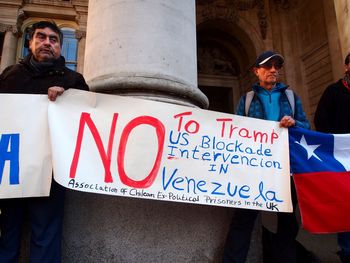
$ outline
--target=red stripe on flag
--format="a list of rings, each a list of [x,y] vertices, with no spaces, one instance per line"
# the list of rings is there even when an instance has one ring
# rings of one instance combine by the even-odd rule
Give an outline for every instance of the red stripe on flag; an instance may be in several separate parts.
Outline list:
[[[314,233],[332,233],[350,231],[350,172],[313,172],[315,173],[294,174],[294,178],[303,226],[307,231]]]

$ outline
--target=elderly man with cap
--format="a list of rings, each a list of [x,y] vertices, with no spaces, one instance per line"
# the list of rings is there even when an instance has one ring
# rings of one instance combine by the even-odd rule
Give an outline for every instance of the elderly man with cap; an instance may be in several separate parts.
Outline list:
[[[310,129],[310,125],[303,110],[300,99],[291,90],[287,90],[288,86],[282,83],[277,82],[280,70],[283,66],[284,60],[283,56],[272,51],[265,51],[256,60],[253,70],[258,79],[258,83],[253,85],[252,91],[242,96],[238,105],[236,114],[239,115],[268,120],[279,121],[281,127],[289,127],[296,126]],[[242,263],[246,261],[251,239],[251,234],[259,211],[247,209],[236,209],[229,231],[225,245],[223,263],[236,262]],[[277,213],[278,219],[277,233],[274,236],[274,241],[272,245],[273,252],[268,262],[297,262],[296,253],[295,239],[299,230],[299,226],[294,213]],[[292,197],[294,210],[297,203],[294,186],[292,183]]]

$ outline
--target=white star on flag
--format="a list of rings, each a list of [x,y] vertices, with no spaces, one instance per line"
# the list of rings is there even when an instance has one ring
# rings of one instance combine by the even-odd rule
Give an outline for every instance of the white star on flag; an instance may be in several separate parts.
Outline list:
[[[322,161],[314,152],[320,145],[308,145],[304,136],[304,134],[301,138],[300,142],[296,141],[294,142],[296,143],[303,147],[307,152],[308,157],[308,161],[312,156],[314,157],[320,161],[322,162]]]

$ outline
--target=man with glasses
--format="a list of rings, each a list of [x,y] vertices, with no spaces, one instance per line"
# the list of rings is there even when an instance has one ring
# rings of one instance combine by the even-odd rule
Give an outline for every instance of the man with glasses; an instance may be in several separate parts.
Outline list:
[[[20,241],[22,224],[28,213],[31,230],[30,259],[25,261],[45,263],[55,263],[61,262],[61,240],[64,200],[64,196],[65,192],[64,188],[53,181],[51,185],[50,196],[44,197],[8,199],[0,200],[0,207],[1,211],[0,220],[0,228],[1,232],[0,241],[0,263],[18,262],[20,249]],[[82,75],[65,67],[65,60],[61,55],[63,36],[62,32],[54,22],[42,21],[37,23],[33,24],[29,33],[29,46],[30,52],[26,58],[18,64],[7,67],[0,76],[0,93],[47,94],[49,100],[53,101],[67,89],[72,88],[84,90],[88,90],[88,87]]]
[[[258,83],[253,85],[252,90],[251,97],[248,102],[249,93],[242,96],[238,105],[236,114],[239,115],[268,120],[278,121],[281,127],[289,128],[288,127],[296,126],[309,129],[310,125],[303,110],[300,99],[292,92],[287,90],[288,86],[278,82],[279,72],[283,65],[284,61],[283,56],[272,51],[265,51],[256,60],[253,70],[258,79]],[[252,231],[259,212],[258,210],[242,209],[235,209],[235,216],[233,217],[225,245],[223,263],[242,263],[246,261],[247,256],[250,244]],[[298,233],[299,227],[296,217],[294,213],[277,213],[278,219],[277,233],[273,236],[275,240],[271,243],[273,252],[268,262],[282,262],[286,263],[293,262],[297,262],[296,253],[296,244],[295,239]],[[294,212],[297,202],[294,186],[292,183],[292,199]],[[292,98],[287,94],[287,92],[291,93]]]

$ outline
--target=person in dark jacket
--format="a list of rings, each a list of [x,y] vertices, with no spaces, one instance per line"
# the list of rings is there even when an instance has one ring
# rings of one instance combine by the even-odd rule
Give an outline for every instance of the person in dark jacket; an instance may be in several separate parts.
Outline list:
[[[52,263],[57,262],[61,262],[61,238],[64,203],[64,196],[65,192],[64,188],[53,181],[51,187],[49,197],[45,197],[9,199],[0,200],[0,207],[1,211],[0,220],[0,228],[1,232],[0,241],[0,263],[18,262],[19,258],[22,222],[28,213],[31,230],[30,255],[30,262],[48,262]],[[72,88],[84,90],[88,90],[88,86],[85,81],[82,75],[65,67],[65,59],[61,55],[63,35],[61,31],[54,22],[41,21],[32,25],[29,35],[29,44],[30,54],[22,61],[18,64],[10,66],[4,70],[0,77],[0,93],[48,94],[48,98],[53,101],[67,89]]]
[[[279,54],[272,51],[266,51],[257,58],[253,71],[258,78],[259,82],[253,86],[254,95],[247,110],[246,103],[247,94],[243,95],[240,100],[238,105],[236,114],[239,115],[268,120],[278,121],[281,127],[289,127],[296,126],[309,129],[310,125],[303,110],[300,99],[292,92],[294,98],[293,107],[286,93],[287,85],[277,82],[279,71],[282,67],[285,59]],[[224,249],[223,263],[242,263],[246,261],[247,256],[250,244],[252,231],[259,212],[258,210],[242,209],[236,209],[227,237]],[[272,257],[269,262],[297,262],[296,244],[295,239],[299,230],[299,226],[296,217],[294,213],[277,213],[278,219],[277,233],[274,237]],[[292,193],[293,207],[295,212],[296,200],[295,190],[292,183]]]
[[[350,52],[345,59],[345,72],[344,77],[340,79],[335,83],[328,86],[321,97],[317,107],[314,119],[314,123],[317,131],[324,132],[324,133],[341,134],[350,133]],[[350,263],[350,232],[345,232],[341,233],[338,233],[338,244],[342,250],[339,253],[342,262]]]

